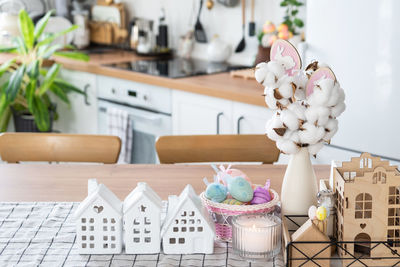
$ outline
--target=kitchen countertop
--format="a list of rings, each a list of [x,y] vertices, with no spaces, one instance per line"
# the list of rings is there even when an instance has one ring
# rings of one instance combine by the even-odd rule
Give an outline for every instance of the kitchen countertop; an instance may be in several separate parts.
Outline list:
[[[105,64],[117,63],[127,61],[133,61],[143,59],[132,52],[122,51],[115,51],[102,54],[90,54],[90,62],[85,62],[75,61],[63,58],[56,58],[56,61],[62,63],[64,67],[68,69],[86,72],[118,78],[148,84],[205,95],[215,97],[266,107],[264,100],[263,93],[263,87],[254,80],[247,80],[240,78],[232,78],[229,73],[223,73],[175,79],[153,76],[145,74],[107,67],[100,65]],[[0,54],[0,62],[3,62],[11,56],[8,54]]]

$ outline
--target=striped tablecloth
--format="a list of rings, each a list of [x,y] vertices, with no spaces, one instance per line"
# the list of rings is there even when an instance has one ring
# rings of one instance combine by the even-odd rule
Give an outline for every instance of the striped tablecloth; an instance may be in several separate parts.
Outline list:
[[[73,214],[79,203],[67,202],[34,202],[12,203],[2,202],[0,206],[0,266],[118,266],[233,266],[284,266],[281,255],[269,262],[257,263],[249,263],[243,260],[233,252],[230,244],[216,242],[214,254],[208,255],[203,254],[181,255],[166,255],[162,253],[149,255],[129,255],[124,253],[116,255],[79,255],[75,242],[76,236]]]

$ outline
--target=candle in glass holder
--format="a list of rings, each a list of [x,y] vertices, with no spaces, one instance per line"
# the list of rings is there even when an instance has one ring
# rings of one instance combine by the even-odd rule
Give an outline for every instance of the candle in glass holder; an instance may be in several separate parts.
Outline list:
[[[275,215],[267,214],[243,214],[245,215],[240,215],[234,218],[232,222],[233,226],[232,231],[232,245],[234,250],[242,257],[248,259],[271,259],[279,253],[281,248],[281,219]]]

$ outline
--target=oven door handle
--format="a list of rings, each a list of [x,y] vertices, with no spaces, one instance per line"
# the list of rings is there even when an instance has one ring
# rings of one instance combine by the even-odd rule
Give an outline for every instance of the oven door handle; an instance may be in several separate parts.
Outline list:
[[[152,123],[157,124],[161,122],[161,117],[157,116],[146,115],[140,114],[142,115],[133,114],[129,114],[129,118],[132,119],[138,119],[144,121],[148,121]],[[107,108],[105,107],[100,107],[99,110],[101,112],[107,113]]]

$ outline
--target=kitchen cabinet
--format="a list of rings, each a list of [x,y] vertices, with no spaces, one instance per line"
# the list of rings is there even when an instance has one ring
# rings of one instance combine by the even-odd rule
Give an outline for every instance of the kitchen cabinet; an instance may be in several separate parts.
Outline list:
[[[185,135],[202,134],[263,134],[265,131],[265,122],[272,116],[272,112],[265,107],[250,105],[218,98],[179,91],[173,91],[173,133]]]
[[[233,115],[234,133],[241,134],[265,134],[265,126],[268,119],[272,117],[273,111],[267,108],[268,107],[256,106],[237,102],[233,102]]]
[[[233,132],[231,108],[232,103],[230,101],[217,98],[195,94],[174,90],[172,96],[172,103],[173,109],[172,114],[173,134],[178,135],[190,135],[213,134],[229,134]]]
[[[56,100],[58,113],[59,113],[59,118],[56,122],[55,120],[53,129],[65,133],[90,134],[97,134],[97,108],[96,79],[96,75],[84,72],[63,69],[60,73],[60,77],[82,90],[86,92],[86,96],[72,92],[68,95],[70,100],[71,105],[69,107],[58,99]]]

